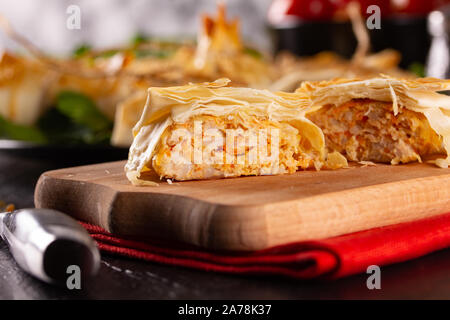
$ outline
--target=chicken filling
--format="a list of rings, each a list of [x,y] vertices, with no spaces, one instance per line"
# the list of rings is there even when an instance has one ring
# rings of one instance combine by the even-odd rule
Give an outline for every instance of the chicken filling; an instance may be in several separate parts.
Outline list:
[[[152,167],[161,178],[169,178],[179,180],[185,180],[230,177],[253,175],[268,175],[290,173],[313,166],[320,168],[319,153],[311,150],[311,146],[306,139],[302,137],[298,129],[287,123],[281,123],[255,118],[251,120],[244,121],[237,115],[231,115],[224,117],[216,117],[203,115],[191,117],[186,123],[173,123],[163,134],[152,159]]]
[[[391,102],[384,102],[367,99],[355,99],[338,106],[328,105],[308,115],[308,118],[322,129],[324,133],[328,150],[338,151],[347,157],[351,161],[371,161],[395,164],[416,161],[421,161],[421,156],[441,153],[445,153],[441,137],[433,131],[424,115],[404,108],[400,109],[398,115],[394,115]]]

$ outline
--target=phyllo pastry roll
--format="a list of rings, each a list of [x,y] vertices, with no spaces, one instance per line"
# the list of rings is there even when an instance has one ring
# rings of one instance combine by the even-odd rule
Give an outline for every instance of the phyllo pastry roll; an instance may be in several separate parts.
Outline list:
[[[428,78],[423,78],[408,80],[379,76],[381,77],[365,80],[355,80],[337,79],[332,81],[316,82],[305,82],[296,92],[304,97],[308,95],[309,103],[313,107],[307,117],[322,129],[326,138],[327,149],[340,152],[350,161],[371,161],[395,164],[421,161],[424,156],[436,154],[445,154],[446,158],[439,158],[434,161],[438,166],[447,168],[449,162],[450,146],[450,97],[439,92],[450,89],[450,81]]]
[[[266,90],[243,88],[227,87],[229,80],[220,79],[212,83],[190,84],[185,86],[149,89],[146,105],[139,121],[133,129],[134,138],[125,169],[128,179],[134,184],[151,184],[149,177],[153,171],[161,178],[184,180],[292,173],[300,169],[314,168],[319,169],[323,166],[334,168],[347,165],[344,157],[334,154],[327,158],[324,137],[320,128],[304,117],[306,109],[301,106],[304,102],[298,99],[298,95],[291,93],[273,93]]]
[[[34,125],[39,117],[45,112],[46,100],[50,85],[55,78],[55,73],[47,70],[37,61],[12,55],[6,52],[0,53],[0,117],[21,125]]]

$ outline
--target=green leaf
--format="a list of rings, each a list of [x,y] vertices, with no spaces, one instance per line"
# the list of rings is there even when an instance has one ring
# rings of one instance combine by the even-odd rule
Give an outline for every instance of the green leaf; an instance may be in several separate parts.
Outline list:
[[[74,123],[67,117],[60,112],[55,108],[51,108],[40,118],[38,122],[38,126],[41,130],[46,136],[49,142],[53,144],[79,144],[84,142],[83,133],[80,129],[78,125]],[[81,127],[88,130],[90,130],[85,127]]]
[[[97,109],[93,101],[88,97],[80,93],[69,91],[63,91],[58,96],[56,102],[56,109],[75,123],[83,125],[94,131],[99,131],[112,128],[112,122]]]
[[[12,121],[7,120],[0,116],[0,137],[8,139],[27,141],[32,142],[39,143],[43,143],[47,142],[47,140],[42,132],[38,129],[34,127],[28,126],[19,125],[11,122]]]
[[[261,59],[263,57],[262,53],[257,50],[253,48],[247,47],[244,48],[244,53],[252,56],[258,59]]]
[[[69,144],[73,145],[86,144],[106,144],[109,142],[111,134],[111,130],[107,129],[97,132],[95,132],[89,128],[83,125],[75,123],[56,108],[51,108],[39,119],[38,126],[48,139],[49,143],[56,144]]]
[[[119,54],[119,50],[113,49],[109,50],[107,50],[98,54],[97,56],[96,54],[96,58],[109,58],[117,54],[118,52]]]
[[[419,77],[425,77],[425,67],[422,63],[416,62],[415,62],[411,64],[408,69],[410,71],[417,75]]]
[[[139,32],[132,38],[131,43],[132,45],[137,46],[148,41],[149,41],[149,37],[145,35],[144,34]]]
[[[169,57],[169,56],[173,54],[173,51],[165,50],[159,50],[141,49],[137,49],[133,51],[133,52],[136,58],[153,57],[160,59],[164,59]]]
[[[79,58],[79,57],[83,56],[91,51],[91,46],[86,44],[83,44],[74,50],[73,55],[74,57]]]

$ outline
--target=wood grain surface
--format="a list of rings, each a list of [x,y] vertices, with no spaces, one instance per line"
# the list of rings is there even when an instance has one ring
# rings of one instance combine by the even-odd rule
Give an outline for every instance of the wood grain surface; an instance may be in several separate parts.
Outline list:
[[[124,161],[49,171],[41,175],[35,190],[35,206],[60,210],[74,217],[101,226],[112,233],[160,238],[216,249],[249,250],[261,249],[295,241],[319,239],[422,218],[450,211],[450,170],[438,168],[428,164],[412,164],[395,166],[381,165],[362,167],[356,164],[347,169],[315,171],[301,171],[290,175],[247,177],[199,181],[175,182],[171,184],[153,177],[160,185],[155,187],[134,187],[128,181],[123,172]]]

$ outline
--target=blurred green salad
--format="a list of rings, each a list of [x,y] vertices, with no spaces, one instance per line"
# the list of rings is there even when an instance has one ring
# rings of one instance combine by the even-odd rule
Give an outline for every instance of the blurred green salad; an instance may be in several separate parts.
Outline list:
[[[72,54],[74,58],[85,58],[89,59],[108,58],[113,56],[118,53],[121,53],[133,56],[138,59],[148,57],[152,57],[162,59],[168,58],[175,53],[177,49],[181,46],[182,42],[178,40],[166,40],[150,37],[142,33],[138,33],[131,38],[129,46],[125,49],[124,48],[118,49],[112,49],[101,51],[96,51],[88,44],[84,44],[75,49]]]
[[[99,110],[91,98],[79,92],[71,91],[62,91],[58,95],[52,105],[39,119],[34,126],[18,125],[0,116],[0,139],[11,139],[43,144],[74,145],[86,144],[90,145],[99,144],[109,144],[113,126],[113,122]],[[129,45],[125,48],[96,51],[88,44],[84,44],[75,49],[72,54],[72,59],[82,59],[94,64],[97,59],[108,59],[119,53],[123,54],[131,59],[153,58],[162,59],[168,58],[176,52],[182,43],[181,41],[163,40],[149,37],[139,32],[130,41]],[[255,54],[253,51],[248,54]]]
[[[111,136],[113,124],[106,116],[101,113],[90,98],[80,93],[71,91],[61,91],[56,99],[55,105],[42,115],[35,126],[28,126],[18,125],[0,117],[0,138],[27,141],[36,143],[63,144],[108,144]]]

